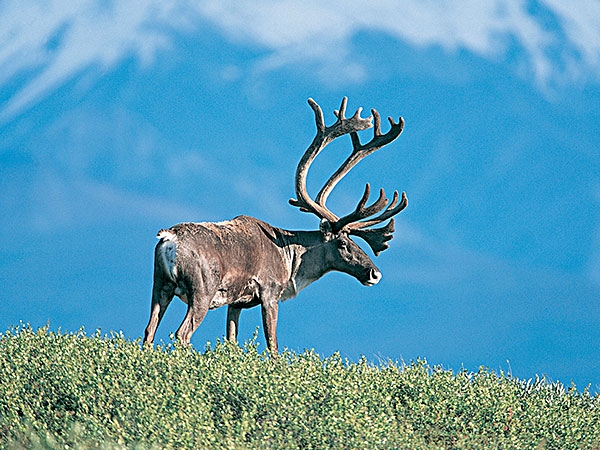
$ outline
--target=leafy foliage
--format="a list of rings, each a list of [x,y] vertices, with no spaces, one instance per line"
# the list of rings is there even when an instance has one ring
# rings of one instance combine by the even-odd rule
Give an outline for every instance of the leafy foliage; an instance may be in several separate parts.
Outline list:
[[[86,336],[83,331],[66,334],[20,326],[0,336],[0,446],[10,448],[116,448],[295,449],[350,448],[357,449],[434,448],[599,448],[600,439],[600,398],[595,396],[540,379],[526,382],[481,368],[477,373],[462,371],[456,373],[418,361],[405,365],[389,363],[376,368],[364,359],[352,364],[336,354],[324,359],[311,350],[300,354],[285,352],[277,359],[269,358],[266,352],[258,352],[254,339],[243,346],[218,341],[213,349],[208,343],[204,354],[175,343],[142,350],[139,340],[131,342],[119,334]]]

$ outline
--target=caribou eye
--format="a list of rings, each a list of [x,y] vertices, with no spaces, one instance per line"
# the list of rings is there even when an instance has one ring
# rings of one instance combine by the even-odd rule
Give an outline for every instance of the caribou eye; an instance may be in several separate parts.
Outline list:
[[[346,250],[348,246],[346,242],[341,240],[339,241],[338,242],[338,248],[342,250]]]

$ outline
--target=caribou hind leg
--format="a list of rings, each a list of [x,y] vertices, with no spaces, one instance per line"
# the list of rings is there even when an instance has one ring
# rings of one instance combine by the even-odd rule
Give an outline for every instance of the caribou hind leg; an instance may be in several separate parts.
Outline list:
[[[188,301],[188,306],[186,315],[184,318],[182,323],[176,333],[176,335],[179,341],[185,344],[189,344],[193,334],[201,323],[208,312],[210,301],[210,297],[202,295],[203,296],[198,295],[195,291],[190,291],[187,297]]]
[[[151,311],[149,322],[145,330],[144,344],[151,344],[153,343],[156,330],[164,314],[174,295],[174,285],[170,283],[163,284],[159,280],[155,279],[153,289]]]

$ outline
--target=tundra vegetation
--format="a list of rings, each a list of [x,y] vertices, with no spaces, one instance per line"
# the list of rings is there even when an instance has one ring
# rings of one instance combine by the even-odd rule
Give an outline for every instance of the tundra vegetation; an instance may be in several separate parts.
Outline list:
[[[201,352],[176,341],[144,349],[139,340],[131,341],[118,334],[86,336],[84,332],[66,333],[21,326],[0,334],[0,448],[107,448],[288,449],[503,448],[554,448],[559,449],[598,448],[600,444],[600,397],[589,392],[540,379],[525,381],[484,368],[475,373],[464,370],[454,372],[419,360],[404,364],[385,362],[373,365],[364,358],[352,363],[335,354],[325,359],[309,349],[300,354],[285,350],[274,360],[253,339],[241,347],[229,341],[218,341]]]

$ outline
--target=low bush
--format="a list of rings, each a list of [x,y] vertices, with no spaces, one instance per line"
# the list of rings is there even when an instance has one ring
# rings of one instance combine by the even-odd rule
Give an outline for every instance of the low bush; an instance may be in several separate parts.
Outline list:
[[[455,373],[417,360],[407,365],[391,363],[375,366],[362,359],[353,364],[336,354],[324,359],[311,350],[301,354],[285,351],[276,359],[269,358],[266,352],[259,352],[254,339],[242,347],[222,341],[202,352],[175,343],[143,349],[138,340],[131,341],[118,334],[86,336],[83,332],[65,333],[20,326],[0,335],[0,447],[9,448],[126,448],[268,449],[483,448],[599,448],[600,439],[600,397],[540,379],[527,382],[482,368],[476,373],[462,371]]]

